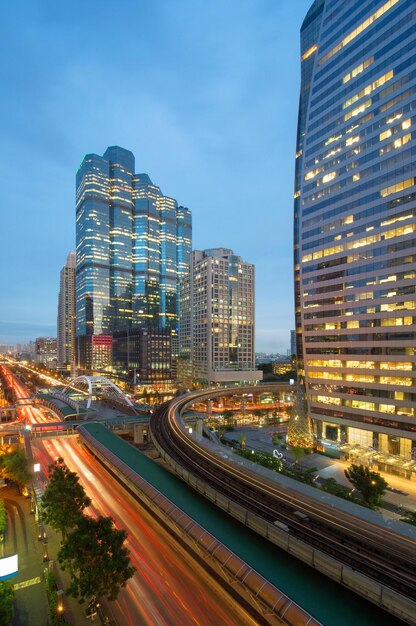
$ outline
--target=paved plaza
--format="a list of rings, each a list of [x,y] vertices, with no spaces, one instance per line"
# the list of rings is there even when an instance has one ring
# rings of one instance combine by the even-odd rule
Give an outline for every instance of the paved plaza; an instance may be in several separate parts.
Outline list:
[[[224,437],[229,440],[238,440],[243,433],[246,437],[245,447],[249,449],[266,452],[271,454],[274,449],[279,449],[282,453],[287,465],[293,464],[295,460],[289,449],[281,450],[279,445],[273,444],[272,437],[286,433],[286,426],[276,426],[267,427],[247,427],[237,428],[233,431],[225,433]],[[400,517],[399,511],[401,507],[406,510],[416,511],[416,482],[388,474],[382,473],[389,486],[384,498],[388,514],[396,518]],[[344,471],[350,466],[349,462],[330,458],[322,454],[316,453],[303,457],[300,463],[304,469],[315,468],[320,480],[324,479],[333,478],[339,483],[352,488],[351,484],[345,476]],[[282,439],[282,443],[286,440]]]

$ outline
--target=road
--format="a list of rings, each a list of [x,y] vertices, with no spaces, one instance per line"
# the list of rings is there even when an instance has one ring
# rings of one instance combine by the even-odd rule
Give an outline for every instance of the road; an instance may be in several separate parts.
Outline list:
[[[220,624],[227,626],[254,626],[258,623],[212,580],[201,567],[192,560],[159,525],[78,443],[76,437],[67,439],[37,441],[33,443],[33,453],[46,476],[48,465],[61,455],[71,470],[79,474],[81,482],[93,503],[86,512],[92,516],[109,515],[114,519],[117,527],[125,529],[128,534],[127,545],[131,553],[131,560],[137,571],[115,603],[104,603],[104,612],[120,626],[196,626],[216,626]],[[38,423],[47,420],[41,408],[26,407],[21,409],[29,423]],[[18,397],[27,397],[28,392],[24,385],[16,380],[15,387]]]
[[[106,605],[106,612],[116,619],[119,624],[140,624],[152,626],[193,625],[241,625],[256,624],[244,611],[225,596],[220,589],[174,542],[170,537],[120,486],[74,439],[37,441],[33,445],[34,456],[41,464],[42,470],[46,471],[49,462],[61,455],[71,470],[77,472],[86,491],[93,503],[86,513],[93,515],[109,515],[115,519],[117,527],[125,529],[128,534],[127,546],[131,552],[131,560],[137,570],[135,575],[114,605]]]

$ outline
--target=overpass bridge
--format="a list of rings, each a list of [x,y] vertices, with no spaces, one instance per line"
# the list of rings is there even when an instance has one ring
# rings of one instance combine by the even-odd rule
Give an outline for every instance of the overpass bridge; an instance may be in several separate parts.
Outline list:
[[[127,416],[118,418],[103,418],[96,421],[112,431],[118,433],[133,433],[135,443],[141,443],[143,440],[143,434],[147,432],[149,427],[149,416]],[[31,439],[48,439],[65,436],[72,436],[77,434],[77,429],[86,422],[72,420],[74,421],[43,422],[31,425],[30,432]]]
[[[366,624],[360,619],[371,611],[380,626],[391,625],[391,618],[375,607],[371,607],[345,589],[320,576],[319,572],[295,565],[296,559],[301,559],[358,593],[367,594],[370,600],[401,617],[415,614],[407,610],[410,602],[412,612],[414,603],[392,589],[384,587],[380,598],[378,581],[367,586],[367,579],[365,575],[327,557],[324,552],[325,544],[333,542],[327,528],[321,530],[324,541],[319,549],[305,547],[300,539],[316,534],[314,524],[317,513],[329,507],[335,516],[334,503],[326,501],[314,502],[308,521],[293,516],[293,510],[303,510],[309,494],[296,492],[293,488],[284,488],[278,509],[272,509],[269,502],[263,505],[278,521],[283,516],[287,523],[285,529],[263,519],[246,507],[253,495],[237,485],[233,490],[238,499],[233,501],[220,487],[232,487],[232,480],[221,478],[221,486],[206,484],[211,475],[200,458],[201,476],[176,464],[175,471],[195,492],[157,464],[150,461],[147,469],[141,453],[110,431],[104,424],[77,422],[57,425],[74,430],[89,451],[124,484],[149,506],[156,507],[163,495],[169,499],[169,505],[162,515],[166,523],[173,524],[179,520],[186,525],[180,532],[182,539],[186,534],[196,549],[204,551],[205,558],[211,559],[210,545],[217,555],[224,554],[223,547],[214,543],[215,539],[225,544],[243,560],[240,568],[234,569],[234,555],[230,554],[227,561],[217,562],[218,567],[227,573],[237,586],[247,582],[245,589],[260,603],[274,597],[273,606],[267,610],[285,611],[285,622],[291,624],[316,624],[320,618],[325,623],[337,622],[338,626]],[[172,404],[179,415],[195,398],[195,394],[211,395],[213,390],[192,393],[160,408],[160,412],[152,417],[152,433],[165,459],[169,456],[160,446],[160,441],[154,423],[166,417],[166,411]],[[267,572],[266,580],[275,584],[277,591],[286,585],[292,573],[296,572],[289,596],[282,591],[277,595],[259,579],[250,567],[260,574]],[[243,472],[239,458],[233,465],[233,475],[246,474],[245,478],[250,486],[260,481],[260,477],[251,471]],[[180,437],[190,441],[186,449],[189,461],[200,444],[190,437],[184,423]],[[290,606],[296,612],[299,608],[296,601],[316,614],[317,621],[309,615],[291,614]],[[214,452],[204,446],[202,454],[207,462]],[[384,531],[389,538],[396,529],[385,525]],[[158,489],[159,493],[146,491],[148,482]],[[237,525],[219,509],[236,518],[242,523]],[[263,541],[256,533],[267,538],[260,553],[259,542]],[[341,524],[344,517],[351,517],[350,513],[341,510]],[[250,590],[249,582],[254,579],[260,582]],[[409,585],[408,575],[401,577],[404,585]],[[276,489],[276,485],[268,484],[265,492]],[[321,602],[317,601],[323,588],[326,592]],[[209,531],[204,533],[198,529],[198,519],[201,526]],[[409,558],[406,548],[402,559]],[[292,553],[287,555],[275,546]],[[187,521],[184,511],[193,519]],[[337,541],[338,548],[345,542]],[[214,390],[221,394],[225,390]],[[366,557],[364,548],[362,561]],[[288,510],[292,505],[292,515]],[[230,393],[236,393],[235,387]]]
[[[293,554],[289,554],[258,535],[255,528],[249,524],[237,523],[229,516],[238,509],[231,504],[227,511],[226,499],[219,494],[215,502],[194,491],[196,481],[202,486],[202,480],[194,480],[188,485],[158,463],[149,459],[138,450],[99,424],[93,422],[80,425],[78,432],[81,442],[103,467],[119,480],[153,516],[160,520],[174,537],[185,542],[202,557],[206,564],[217,569],[235,589],[243,589],[244,597],[250,594],[256,605],[261,609],[263,616],[277,617],[277,623],[300,626],[335,623],[339,626],[367,626],[368,613],[379,626],[391,626],[393,617],[309,567],[303,567],[298,560],[298,554],[293,547]],[[279,533],[279,528],[274,527],[275,534]]]
[[[240,521],[285,550],[297,555],[304,562],[322,572],[400,618],[416,625],[416,533],[407,525],[394,520],[384,521],[381,515],[352,503],[347,502],[274,472],[264,473],[258,471],[248,460],[245,464],[222,446],[211,443],[202,443],[202,437],[196,438],[190,434],[180,415],[193,403],[206,400],[214,395],[237,393],[235,390],[207,390],[191,392],[159,408],[151,418],[150,426],[152,438],[162,457],[182,480]],[[242,387],[238,389],[242,394],[254,392],[254,388]]]

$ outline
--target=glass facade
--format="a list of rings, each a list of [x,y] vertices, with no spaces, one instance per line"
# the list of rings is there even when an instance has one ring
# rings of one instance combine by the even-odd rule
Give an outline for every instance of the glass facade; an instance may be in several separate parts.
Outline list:
[[[129,331],[121,331],[113,334],[113,365],[116,369],[125,373],[138,384],[145,383],[151,383],[171,380],[172,372],[171,333],[169,329],[136,328]]]
[[[86,155],[77,174],[76,233],[77,242],[76,305],[77,335],[99,335],[127,331],[132,328],[167,328],[174,333],[178,332],[178,308],[179,280],[188,265],[191,248],[192,218],[190,210],[178,206],[176,200],[163,196],[160,188],[154,185],[147,174],[135,174],[135,160],[131,151],[115,146],[108,148],[102,157],[94,154]]]
[[[416,17],[414,0],[401,0],[349,2],[342,0],[315,0],[301,28],[301,85],[296,156],[294,218],[296,336],[300,374],[305,376],[309,408],[318,439],[328,439],[365,445],[409,459],[415,451],[416,431],[415,355],[416,213]]]

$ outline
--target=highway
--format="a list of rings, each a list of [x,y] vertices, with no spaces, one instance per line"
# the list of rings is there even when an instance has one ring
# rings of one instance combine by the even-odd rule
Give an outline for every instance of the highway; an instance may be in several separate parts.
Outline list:
[[[112,603],[103,602],[104,613],[110,617],[117,626],[171,626],[175,625],[188,626],[255,626],[262,622],[252,617],[219,586],[170,536],[78,443],[75,438],[33,442],[33,453],[36,460],[41,463],[42,472],[47,476],[47,466],[61,455],[71,470],[79,474],[81,482],[92,501],[87,513],[93,516],[108,515],[114,519],[117,527],[125,529],[128,534],[127,545],[131,554],[131,560],[137,571],[120,594],[118,600]],[[29,423],[36,423],[47,421],[42,409],[26,407],[21,409]],[[23,384],[15,379],[15,389],[18,397],[28,397],[28,391]]]
[[[202,392],[193,392],[163,405],[151,418],[150,426],[153,439],[180,465],[216,489],[268,521],[272,522],[279,521],[287,526],[294,536],[379,582],[394,589],[409,598],[416,599],[416,541],[348,513],[338,510],[334,507],[262,477],[258,473],[240,469],[238,465],[213,452],[190,436],[180,418],[180,411],[191,401],[200,397]],[[306,516],[300,519],[299,512]]]
[[[116,522],[116,527],[125,529],[128,534],[127,545],[131,553],[131,561],[138,570],[125,589],[121,592],[117,603],[105,603],[105,613],[115,619],[117,624],[170,626],[174,624],[189,626],[199,624],[216,626],[220,624],[232,626],[254,625],[258,622],[253,620],[220,589],[205,573],[140,506],[78,443],[75,438],[55,441],[34,442],[33,454],[41,464],[43,471],[47,472],[47,465],[61,455],[71,470],[77,472],[87,493],[92,500],[92,505],[86,512],[91,515],[110,515]]]

